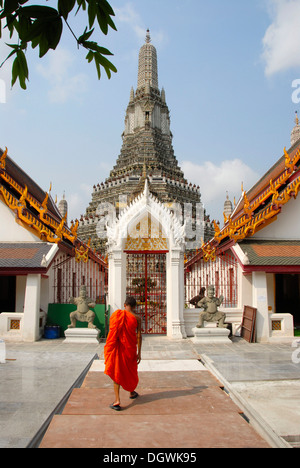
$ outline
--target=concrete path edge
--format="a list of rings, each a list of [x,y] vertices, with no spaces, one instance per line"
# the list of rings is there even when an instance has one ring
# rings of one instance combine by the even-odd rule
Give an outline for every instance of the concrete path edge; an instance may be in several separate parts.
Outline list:
[[[212,360],[205,354],[201,354],[201,362],[224,386],[225,391],[227,391],[229,395],[235,404],[241,409],[251,425],[271,446],[273,448],[293,448],[290,444],[277,434],[274,431],[265,420],[260,417],[260,416],[254,409],[242,396],[238,394],[229,382],[224,377],[215,367]]]
[[[94,361],[99,359],[98,354],[95,354],[86,367],[74,382],[73,384],[45,421],[31,440],[25,448],[38,448],[52,420],[55,415],[61,414],[74,388],[80,388],[88,372]]]

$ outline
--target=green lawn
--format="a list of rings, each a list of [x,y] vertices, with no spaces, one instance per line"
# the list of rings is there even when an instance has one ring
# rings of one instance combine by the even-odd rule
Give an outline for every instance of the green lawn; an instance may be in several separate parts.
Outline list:
[[[294,336],[300,336],[300,329],[295,329],[294,332]]]

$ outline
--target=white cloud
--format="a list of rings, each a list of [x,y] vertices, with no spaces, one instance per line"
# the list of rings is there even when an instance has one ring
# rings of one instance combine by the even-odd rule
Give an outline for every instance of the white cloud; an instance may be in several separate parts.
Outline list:
[[[269,4],[270,14],[272,18],[272,23],[267,30],[263,39],[263,52],[262,57],[265,64],[265,75],[270,76],[279,72],[300,66],[300,0],[269,0]]]
[[[223,210],[227,191],[232,202],[234,197],[238,200],[241,194],[241,190],[242,182],[245,190],[249,190],[259,178],[258,174],[240,159],[224,160],[219,164],[215,164],[209,161],[200,164],[196,164],[189,161],[183,161],[180,165],[188,181],[200,187],[202,199],[207,212],[212,219],[223,221]]]
[[[73,55],[66,49],[61,48],[54,51],[49,51],[47,55],[48,60],[47,64],[37,64],[37,72],[48,81],[50,85],[50,89],[48,95],[50,102],[57,103],[62,103],[72,99],[77,99],[81,94],[87,90],[87,83],[88,77],[84,73],[74,74],[72,72],[72,66],[75,60]]]
[[[161,44],[165,42],[167,38],[164,31],[159,31],[152,29],[151,25],[146,25],[137,11],[131,2],[127,2],[123,7],[119,8],[114,8],[117,20],[122,23],[126,23],[134,32],[138,38],[139,42],[144,41],[146,34],[146,30],[150,28],[151,40],[156,46]]]

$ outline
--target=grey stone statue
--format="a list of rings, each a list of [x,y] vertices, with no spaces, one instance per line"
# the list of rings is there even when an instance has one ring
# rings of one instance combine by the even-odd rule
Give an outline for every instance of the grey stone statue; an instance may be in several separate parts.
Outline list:
[[[90,308],[92,308],[96,305],[91,299],[87,297],[86,288],[85,286],[81,286],[80,293],[79,297],[75,298],[71,297],[69,301],[71,303],[77,305],[77,309],[70,314],[71,323],[67,328],[75,328],[77,320],[81,322],[88,322],[88,328],[96,329],[96,327],[93,322],[94,322],[95,314]]]
[[[211,322],[217,322],[219,328],[227,328],[227,326],[224,322],[226,317],[225,313],[219,311],[218,308],[223,302],[224,298],[223,296],[218,297],[220,298],[215,297],[215,290],[214,286],[209,286],[207,292],[207,297],[205,297],[198,302],[197,307],[205,310],[200,312],[199,319],[199,323],[195,326],[198,328],[203,328],[204,321]]]

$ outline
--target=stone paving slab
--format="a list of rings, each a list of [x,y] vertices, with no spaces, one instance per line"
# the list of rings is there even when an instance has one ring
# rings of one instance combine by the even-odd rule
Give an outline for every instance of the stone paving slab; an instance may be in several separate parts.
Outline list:
[[[166,360],[148,360],[142,360],[138,367],[138,372],[148,372],[153,371],[157,372],[162,371],[162,372],[169,371],[177,371],[175,372],[184,371],[205,371],[207,370],[203,364],[197,360],[193,359],[181,360],[176,360],[172,359]],[[104,360],[95,360],[91,366],[90,371],[97,372],[104,372],[105,367]]]
[[[179,414],[189,414],[214,412],[218,411],[222,413],[233,412],[240,412],[227,395],[224,399],[224,392],[218,387],[210,387],[198,385],[198,387],[168,388],[160,388],[141,389],[139,397],[135,400],[130,400],[125,392],[121,392],[121,402],[123,410],[127,415],[148,414],[166,415]],[[111,415],[112,411],[109,406],[113,401],[113,393],[109,392],[105,389],[94,389],[80,388],[73,391],[62,414],[75,415],[86,414],[94,415],[103,414]]]
[[[299,385],[300,373],[300,364],[293,363],[292,354],[295,350],[290,343],[249,343],[239,338],[233,338],[234,345],[195,345],[189,340],[174,340],[160,336],[143,336],[142,361],[155,360],[199,360],[203,362],[203,356],[207,356],[213,364],[214,371],[210,373],[201,372],[203,385],[216,385],[215,376],[219,375],[220,381],[217,385],[228,387],[224,379],[246,399],[247,411],[251,406],[258,413],[262,421],[270,425],[278,436],[292,436],[299,441],[299,430],[298,399],[294,388]],[[7,363],[0,366],[0,448],[25,448],[53,411],[63,396],[73,384],[96,353],[103,360],[104,341],[98,345],[76,344],[65,344],[64,339],[50,340],[43,340],[33,343],[7,343]],[[172,377],[172,372],[156,372],[155,380],[152,370],[140,374],[140,383],[145,389],[180,388],[199,385],[198,380],[199,371],[189,372],[189,380],[187,385],[185,371],[176,372],[176,385]],[[110,379],[99,372],[93,372],[88,374],[83,386],[90,388],[107,388],[112,396],[112,385]]]
[[[166,371],[164,372],[139,372],[139,382],[138,389],[143,388],[172,388],[175,386],[181,387],[190,386],[199,386],[199,371],[190,371],[187,373],[183,371],[171,372]],[[95,388],[113,388],[113,384],[110,378],[106,375],[100,372],[89,372],[83,382],[82,387]],[[206,371],[207,372],[201,372],[201,385],[212,386],[222,386],[211,373]]]
[[[268,448],[267,444],[251,429],[246,421],[237,413],[228,412],[225,417],[221,412],[211,413],[205,413],[201,416],[197,413],[192,415],[174,414],[165,416],[159,415],[125,415],[121,413],[110,415],[55,415],[49,428],[39,448],[133,448],[143,448],[147,449],[156,448],[237,448]]]
[[[127,392],[121,389],[121,403],[123,410],[119,413],[108,408],[114,398],[112,380],[101,372],[89,370],[81,388],[74,389],[61,415],[54,416],[39,448],[188,448],[268,448],[269,446],[243,418],[238,408],[221,388],[217,379],[208,371],[203,369],[199,371],[140,371],[138,391],[140,395],[136,400],[130,400]],[[180,362],[177,367],[181,369]]]

